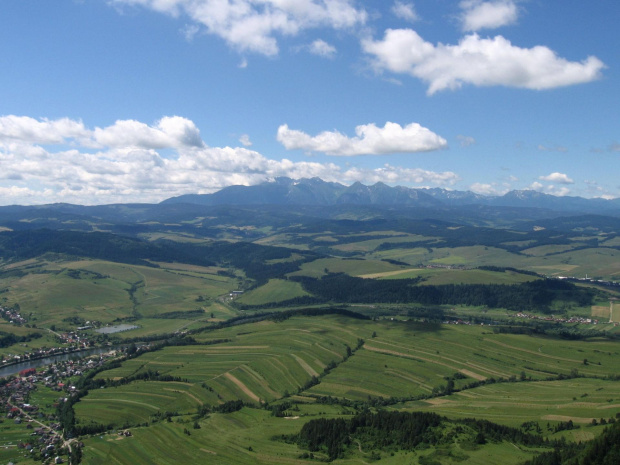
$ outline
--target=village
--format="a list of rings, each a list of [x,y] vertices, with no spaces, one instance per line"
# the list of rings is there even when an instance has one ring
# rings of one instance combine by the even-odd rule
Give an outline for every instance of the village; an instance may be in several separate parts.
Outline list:
[[[30,349],[18,354],[8,354],[0,355],[0,368],[19,363],[64,354],[68,354],[95,347],[96,343],[92,338],[82,332],[77,332],[90,328],[91,326],[77,328],[75,331],[56,332],[54,327],[47,330],[54,335],[59,343],[63,345],[62,347],[40,347]],[[19,305],[11,307],[0,306],[0,317],[12,324],[19,326],[28,326],[28,321],[20,312]],[[26,343],[21,343],[23,349],[28,347]],[[36,338],[40,337],[39,333],[35,333]],[[31,328],[37,328],[33,324]]]
[[[590,318],[584,317],[573,316],[568,318],[551,315],[542,316],[529,314],[521,312],[516,314],[516,318],[521,318],[525,319],[546,321],[560,323],[594,324],[593,325],[598,324],[598,320]]]
[[[5,307],[0,305],[0,316],[8,322],[20,325],[26,324],[27,320],[21,315],[19,307],[13,308]]]
[[[0,368],[7,366],[32,360],[35,360],[58,355],[76,353],[79,357],[79,351],[86,350],[96,346],[87,336],[79,336],[74,332],[65,333],[59,334],[59,341],[63,344],[69,344],[62,347],[46,347],[34,348],[19,354],[5,354],[0,361]]]
[[[6,448],[15,447],[29,456],[46,461],[53,460],[53,463],[64,463],[63,455],[71,448],[70,442],[63,439],[57,414],[58,406],[78,393],[71,381],[88,370],[99,367],[107,360],[116,355],[116,350],[107,353],[80,359],[53,363],[38,372],[35,368],[24,369],[15,376],[0,380],[0,409],[3,413],[1,422],[11,421],[14,427],[23,428],[23,437],[18,441],[0,445]],[[32,401],[35,392],[45,390],[48,394],[43,398],[54,398],[53,404],[37,405]],[[57,396],[49,396],[55,392]]]

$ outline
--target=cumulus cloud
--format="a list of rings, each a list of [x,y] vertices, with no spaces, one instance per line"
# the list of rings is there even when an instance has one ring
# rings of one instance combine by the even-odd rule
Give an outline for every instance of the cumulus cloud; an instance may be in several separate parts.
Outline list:
[[[240,143],[244,146],[247,147],[252,145],[249,135],[245,134],[243,134],[239,139]]]
[[[138,121],[132,120],[117,121],[114,125],[104,128],[95,128],[93,138],[96,143],[102,146],[114,147],[131,146],[159,149],[180,146],[192,146],[199,147],[203,145],[199,131],[191,120],[177,116],[165,117],[158,121],[154,127]]]
[[[554,172],[546,176],[540,176],[539,179],[545,181],[558,183],[565,184],[574,184],[574,180],[570,178],[565,174],[557,172]]]
[[[294,36],[305,30],[321,27],[329,27],[340,30],[364,24],[368,14],[362,9],[356,9],[353,0],[239,0],[232,1],[211,0],[109,0],[115,7],[138,6],[175,17],[185,16],[205,29],[207,33],[220,37],[237,50],[253,52],[269,56],[275,56],[279,50],[277,36]]]
[[[336,52],[336,48],[328,43],[320,39],[317,39],[309,45],[309,50],[312,54],[323,57],[327,58],[331,58],[335,56]]]
[[[56,120],[41,119],[39,120],[25,116],[5,115],[7,116],[0,116],[0,141],[25,141],[42,144],[57,144],[66,142],[67,139],[80,138],[85,137],[88,133],[82,122],[64,118]]]
[[[599,78],[605,64],[593,55],[580,62],[572,62],[560,57],[552,50],[544,46],[536,46],[532,48],[522,48],[515,46],[504,37],[482,38],[475,33],[465,36],[457,45],[441,44],[434,45],[426,41],[413,29],[388,29],[381,40],[362,39],[362,48],[371,58],[372,65],[377,72],[389,71],[395,73],[407,74],[428,83],[428,94],[431,95],[442,90],[459,88],[464,84],[471,84],[477,86],[502,86],[541,90],[589,82]]]
[[[454,172],[438,172],[385,165],[378,168],[344,168],[333,163],[297,162],[286,159],[274,160],[246,147],[210,147],[201,140],[199,130],[192,121],[178,116],[165,117],[151,125],[133,120],[120,120],[107,127],[90,129],[80,121],[68,119],[44,120],[9,115],[0,118],[0,204],[29,204],[59,202],[86,204],[100,204],[120,202],[157,202],[169,197],[190,193],[209,193],[233,184],[250,185],[281,176],[296,178],[319,176],[327,181],[375,183],[379,181],[398,184],[420,184],[452,185],[460,179]],[[250,143],[249,138],[241,137],[242,142]]]
[[[395,153],[411,153],[437,150],[447,147],[446,140],[415,122],[402,127],[397,123],[387,122],[383,128],[377,127],[374,123],[356,126],[355,130],[356,136],[351,138],[337,131],[325,131],[313,137],[301,131],[289,129],[288,125],[284,124],[278,128],[277,139],[288,150],[300,149],[308,151],[322,152],[328,155],[342,156],[373,155]]]
[[[463,10],[461,18],[463,31],[476,31],[487,28],[496,28],[515,23],[518,18],[518,10],[517,6],[513,0],[497,0],[493,1],[471,0],[465,0],[460,2],[460,6]]]
[[[373,184],[377,182],[382,182],[390,184],[408,184],[415,183],[420,184],[453,185],[459,181],[460,177],[453,172],[434,172],[417,168],[411,168],[395,167],[387,164],[380,168],[372,169],[351,168],[343,172],[339,179],[345,182],[352,182],[359,181],[368,184]],[[338,179],[333,179],[333,181],[338,181]]]
[[[414,22],[419,20],[419,17],[417,13],[413,4],[405,2],[400,1],[396,1],[392,7],[391,11],[397,17],[410,22]]]
[[[570,194],[570,189],[564,186],[562,187],[558,187],[552,184],[550,185],[544,185],[538,182],[535,182],[530,185],[529,189],[539,192],[557,196],[565,196]]]
[[[473,183],[469,188],[472,192],[483,195],[496,196],[500,196],[506,194],[510,189],[505,186],[499,186],[495,184],[481,183]]]

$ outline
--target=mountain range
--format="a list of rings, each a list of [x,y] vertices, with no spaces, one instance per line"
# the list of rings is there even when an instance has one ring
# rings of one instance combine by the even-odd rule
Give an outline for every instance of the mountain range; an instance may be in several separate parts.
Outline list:
[[[620,199],[609,200],[598,198],[589,199],[569,196],[559,197],[531,190],[513,190],[501,196],[486,196],[467,191],[460,191],[437,188],[409,188],[401,186],[391,187],[381,182],[368,186],[357,182],[349,186],[333,182],[326,182],[319,178],[307,178],[296,180],[280,176],[272,181],[250,186],[231,186],[211,194],[192,194],[175,197],[165,200],[162,204],[228,205],[293,205],[316,206],[351,205],[401,206],[431,208],[473,206],[539,208],[566,213],[582,213],[620,216]]]

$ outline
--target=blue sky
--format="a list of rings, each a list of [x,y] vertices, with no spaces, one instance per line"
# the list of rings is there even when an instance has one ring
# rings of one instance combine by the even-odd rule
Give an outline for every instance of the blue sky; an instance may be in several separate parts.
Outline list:
[[[313,177],[350,184],[356,181],[415,187],[440,187],[496,195],[515,189],[532,189],[556,195],[620,198],[620,105],[620,35],[617,31],[620,5],[616,0],[414,0],[54,0],[3,0],[0,13],[0,204],[155,202],[185,193],[209,193],[233,184],[255,184],[278,176]]]

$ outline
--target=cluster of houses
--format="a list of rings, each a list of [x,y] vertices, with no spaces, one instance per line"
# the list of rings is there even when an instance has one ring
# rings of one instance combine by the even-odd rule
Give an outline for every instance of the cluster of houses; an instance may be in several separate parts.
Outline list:
[[[540,320],[561,323],[571,323],[595,325],[598,324],[598,320],[589,318],[583,317],[574,316],[569,318],[565,318],[559,317],[552,315],[541,316],[528,314],[526,313],[520,312],[515,315],[519,318],[522,318],[534,320]]]
[[[93,344],[86,335],[79,335],[77,332],[71,331],[69,332],[59,333],[58,337],[62,343],[67,344],[71,344],[74,350],[84,349],[92,346]],[[80,330],[80,328],[77,329]]]
[[[61,338],[62,342],[69,342],[70,345],[63,347],[54,347],[50,348],[44,347],[32,349],[21,354],[5,354],[0,361],[0,367],[14,364],[30,360],[34,360],[47,357],[64,354],[68,354],[94,346],[87,338],[83,338],[74,341],[69,335],[66,341]]]
[[[7,321],[19,325],[27,324],[27,320],[20,314],[20,309],[11,308],[0,306],[0,316]]]
[[[30,392],[36,389],[43,376],[38,376],[35,368],[24,370],[16,377],[0,388],[0,405],[6,412],[6,418],[12,421],[17,425],[24,425],[25,432],[28,433],[28,438],[18,442],[17,447],[31,453],[37,452],[42,457],[58,457],[57,450],[62,441],[61,435],[58,431],[60,427],[53,414],[45,414],[39,410],[39,406],[30,404],[26,401],[30,396]],[[44,422],[48,423],[44,427]]]
[[[569,281],[574,282],[586,282],[594,284],[612,287],[620,287],[620,282],[603,280],[599,279],[588,278],[587,273],[585,278],[583,277],[563,276],[559,276],[553,277],[556,279]]]
[[[24,439],[18,443],[17,447],[31,453],[36,453],[45,458],[53,458],[54,463],[64,463],[59,454],[59,449],[63,441],[59,430],[60,426],[54,413],[45,413],[40,407],[29,402],[31,392],[35,390],[42,385],[60,393],[55,405],[63,402],[77,390],[70,384],[70,377],[79,376],[87,370],[98,367],[114,353],[99,355],[101,356],[55,363],[38,372],[34,367],[23,370],[0,387],[0,411],[4,411],[7,419],[18,425],[23,425],[25,432]]]

